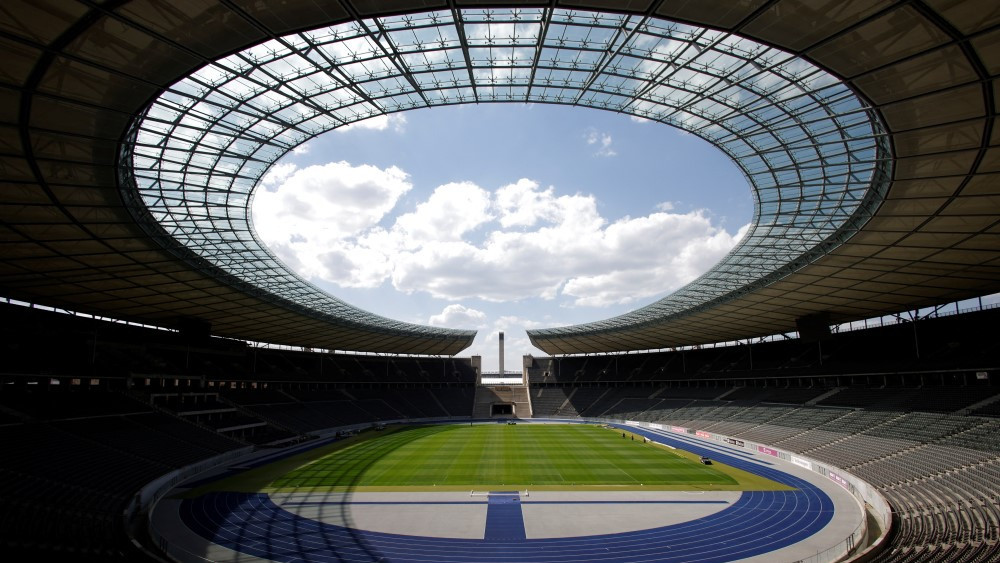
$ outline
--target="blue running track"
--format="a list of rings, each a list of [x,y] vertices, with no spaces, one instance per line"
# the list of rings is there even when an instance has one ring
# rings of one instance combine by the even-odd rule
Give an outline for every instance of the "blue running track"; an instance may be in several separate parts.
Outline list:
[[[523,542],[526,537],[519,493],[506,491],[508,492],[490,493],[488,503],[484,539],[488,541],[506,541]]]
[[[622,426],[626,430],[699,454],[797,488],[792,491],[745,491],[736,502],[716,514],[673,525],[622,533],[566,538],[526,539],[520,507],[531,502],[512,495],[491,494],[487,501],[487,525],[483,539],[435,538],[367,531],[324,523],[288,512],[261,493],[212,493],[181,502],[180,516],[188,528],[214,543],[242,553],[281,562],[490,563],[562,563],[579,562],[622,563],[631,562],[718,563],[764,554],[802,541],[824,528],[833,517],[833,502],[824,492],[806,481],[772,468],[653,432]],[[601,510],[600,503],[580,504],[580,510]]]

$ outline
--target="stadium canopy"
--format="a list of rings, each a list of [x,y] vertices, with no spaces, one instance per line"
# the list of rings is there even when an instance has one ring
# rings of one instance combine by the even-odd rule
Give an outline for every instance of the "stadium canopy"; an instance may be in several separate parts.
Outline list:
[[[210,322],[214,334],[291,345],[392,353],[455,354],[469,345],[475,333],[401,323],[353,308],[292,274],[255,240],[247,212],[253,189],[269,166],[293,147],[332,128],[381,114],[444,104],[531,101],[584,106],[631,114],[685,129],[717,145],[741,167],[755,190],[754,226],[733,252],[694,283],[650,306],[607,321],[528,332],[535,344],[550,353],[608,352],[723,341],[795,330],[797,320],[814,314],[835,323],[1000,291],[1000,150],[994,134],[1000,51],[1000,8],[993,2],[840,2],[764,1],[516,3],[487,8],[476,2],[344,1],[321,6],[311,1],[190,3],[138,0],[130,2],[10,2],[1,8],[4,141],[0,291],[7,297],[158,325]]]

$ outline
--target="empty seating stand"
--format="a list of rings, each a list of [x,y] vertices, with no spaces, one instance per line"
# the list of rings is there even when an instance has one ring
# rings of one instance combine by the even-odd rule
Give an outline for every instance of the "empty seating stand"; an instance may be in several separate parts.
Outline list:
[[[702,429],[774,445],[805,454],[851,472],[875,485],[886,495],[899,518],[898,531],[891,548],[874,560],[888,562],[911,561],[994,561],[1000,553],[1000,421],[963,414],[968,405],[985,395],[981,389],[811,389],[796,391],[750,388],[714,389],[658,389],[645,398],[635,398],[636,390],[630,387],[600,389],[546,386],[541,394],[534,394],[535,403],[545,404],[542,398],[555,388],[560,392],[551,402],[583,392],[587,393],[589,409],[581,414],[596,412],[618,419],[637,419]],[[943,397],[938,404],[930,400],[935,394]],[[775,398],[784,400],[778,404],[763,401]],[[806,403],[825,396],[817,405]]]
[[[13,423],[0,425],[0,441],[5,447],[0,459],[0,502],[6,508],[0,512],[0,549],[9,560],[135,561],[141,558],[125,534],[123,515],[136,491],[154,479],[173,470],[244,446],[236,442],[167,414],[153,412],[153,407],[122,393],[111,391],[57,392],[36,391],[27,396],[3,392],[2,404],[8,409],[26,411]]]
[[[102,326],[95,342],[93,321],[61,318],[39,324],[60,335],[64,352],[56,355],[9,327],[4,330],[8,340],[24,345],[8,347],[7,363],[19,376],[0,390],[0,438],[6,447],[0,458],[0,502],[13,509],[0,512],[0,549],[13,560],[27,560],[45,551],[62,560],[130,561],[120,514],[140,486],[176,468],[263,440],[272,441],[341,426],[393,419],[472,416],[477,373],[469,359],[370,356],[256,348],[239,342],[210,338],[192,347],[177,334],[134,327]],[[912,324],[833,335],[819,355],[816,344],[793,340],[637,354],[533,359],[527,373],[534,416],[630,419],[708,429],[808,454],[862,476],[886,494],[900,519],[899,532],[881,561],[997,561],[1000,490],[1000,393],[993,370],[986,381],[976,379],[977,366],[998,365],[1000,350],[988,329],[1000,316],[998,309],[965,328],[959,323],[920,321],[922,358],[912,358]],[[262,429],[251,435],[225,431],[233,427]]]

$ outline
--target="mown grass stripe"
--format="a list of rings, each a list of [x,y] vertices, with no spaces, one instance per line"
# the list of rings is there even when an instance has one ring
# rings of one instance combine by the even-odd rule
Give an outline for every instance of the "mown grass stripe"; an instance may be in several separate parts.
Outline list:
[[[456,490],[494,490],[530,488],[534,490],[775,490],[788,488],[757,476],[719,464],[704,467],[693,454],[623,437],[620,431],[582,424],[479,425],[399,426],[383,432],[371,432],[286,459],[192,491],[194,495],[207,490],[253,492],[297,491]]]
[[[686,482],[709,485],[734,483],[732,479],[710,467],[701,466],[663,450],[629,439],[622,439],[615,432],[587,425],[478,425],[469,427],[455,425],[450,427],[413,427],[378,439],[368,440],[314,461],[305,467],[289,472],[271,483],[271,487],[431,486],[532,485],[671,485]]]

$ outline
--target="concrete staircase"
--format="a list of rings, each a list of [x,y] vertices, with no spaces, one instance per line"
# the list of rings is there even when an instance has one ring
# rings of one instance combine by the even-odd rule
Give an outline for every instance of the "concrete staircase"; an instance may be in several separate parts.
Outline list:
[[[515,406],[515,413],[518,418],[532,418],[532,410],[530,402],[530,393],[527,385],[518,385],[516,386],[511,386],[512,396]]]
[[[513,414],[507,415],[497,415],[498,418],[531,418],[531,408],[528,387],[524,385],[479,385],[476,390],[473,412],[473,419],[487,419],[492,417],[493,405],[513,405]]]

